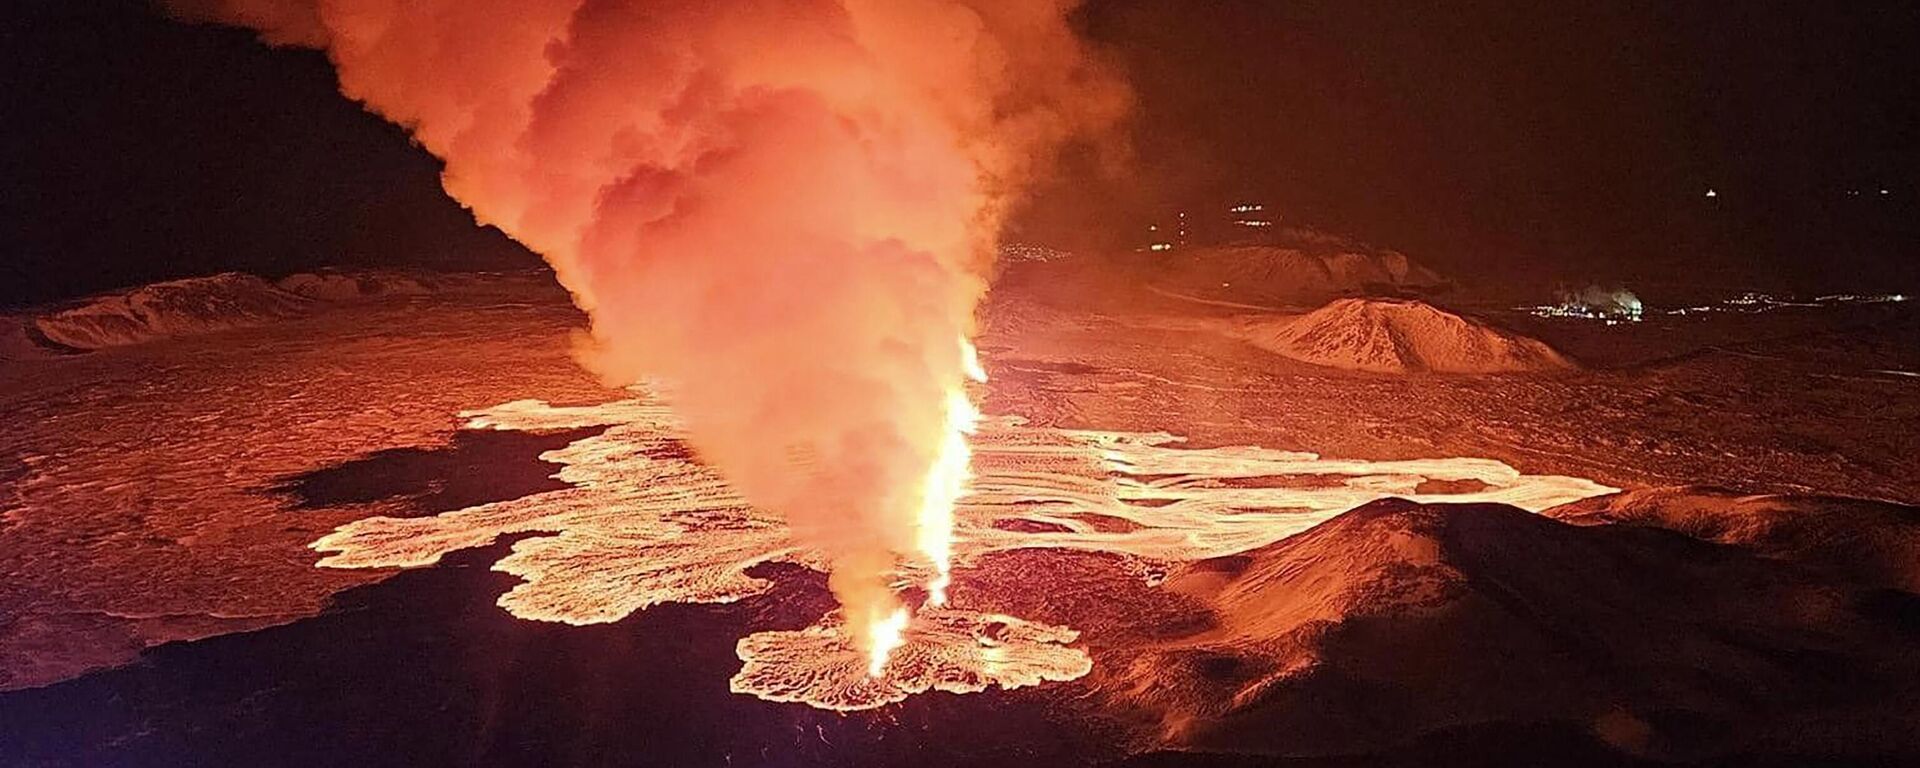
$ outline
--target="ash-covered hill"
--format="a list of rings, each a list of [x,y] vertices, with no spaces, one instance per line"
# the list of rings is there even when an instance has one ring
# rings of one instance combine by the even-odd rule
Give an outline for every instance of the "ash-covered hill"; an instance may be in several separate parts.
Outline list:
[[[1427,505],[1389,498],[1361,507],[1294,537],[1240,556],[1196,563],[1169,576],[1167,588],[1213,606],[1214,626],[1150,652],[1116,673],[1115,690],[1158,717],[1168,743],[1185,749],[1289,756],[1378,754],[1442,734],[1473,730],[1519,738],[1534,729],[1583,734],[1625,756],[1682,761],[1745,756],[1770,758],[1920,755],[1920,659],[1910,652],[1919,634],[1920,597],[1904,592],[1856,587],[1797,564],[1653,528],[1629,525],[1571,525],[1500,504]]]
[[[1242,319],[1230,329],[1232,334],[1259,347],[1299,361],[1339,369],[1384,373],[1447,373],[1476,374],[1568,370],[1577,366],[1544,342],[1445,311],[1419,301],[1390,299],[1340,299],[1307,314],[1287,317]]]

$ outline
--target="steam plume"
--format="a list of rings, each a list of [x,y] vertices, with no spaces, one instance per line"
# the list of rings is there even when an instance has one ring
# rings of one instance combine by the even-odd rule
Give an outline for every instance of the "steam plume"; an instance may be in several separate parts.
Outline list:
[[[784,514],[802,539],[823,549],[834,563],[833,586],[858,631],[893,615],[896,603],[884,580],[897,556],[915,552],[919,510],[949,427],[950,398],[968,373],[963,353],[1000,220],[1064,143],[1103,132],[1125,111],[1126,92],[1074,37],[1065,19],[1077,0],[167,0],[179,16],[254,27],[268,42],[323,48],[336,66],[343,93],[411,131],[417,142],[446,161],[443,186],[483,223],[494,225],[546,257],[593,323],[586,362],[616,384],[651,375],[668,383],[697,450],[754,504]]]

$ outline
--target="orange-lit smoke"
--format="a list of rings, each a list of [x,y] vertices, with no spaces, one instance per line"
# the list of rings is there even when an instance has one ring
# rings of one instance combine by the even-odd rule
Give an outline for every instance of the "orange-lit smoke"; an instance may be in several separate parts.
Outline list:
[[[586,361],[616,384],[651,376],[666,382],[697,450],[755,505],[785,514],[798,536],[826,551],[853,636],[866,637],[900,608],[886,581],[899,556],[943,559],[949,532],[933,530],[966,471],[952,462],[954,430],[972,424],[962,385],[975,365],[965,347],[1001,218],[1064,143],[1104,132],[1125,111],[1125,91],[1073,35],[1066,18],[1076,0],[169,0],[182,17],[253,26],[270,42],[323,48],[336,66],[344,93],[411,131],[419,144],[445,160],[444,187],[476,214],[546,257],[593,323]]]

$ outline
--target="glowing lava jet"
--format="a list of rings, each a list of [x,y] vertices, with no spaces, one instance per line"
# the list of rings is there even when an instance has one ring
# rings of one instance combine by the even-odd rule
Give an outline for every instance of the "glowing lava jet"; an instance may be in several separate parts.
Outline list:
[[[890,586],[903,558],[925,558],[932,568],[928,602],[943,602],[950,569],[952,506],[967,481],[966,433],[977,416],[963,389],[979,368],[965,345],[1003,216],[1065,143],[1105,132],[1126,111],[1126,92],[1075,36],[1066,22],[1075,0],[168,0],[180,16],[255,27],[268,42],[323,48],[337,69],[343,93],[410,130],[417,143],[445,161],[444,187],[475,214],[545,256],[592,322],[582,359],[612,383],[663,381],[696,451],[754,506],[783,515],[799,540],[823,553],[850,633],[880,671],[910,616]]]
[[[928,602],[935,606],[945,605],[951,566],[953,517],[955,504],[964,493],[970,476],[971,451],[966,438],[975,432],[981,415],[968,396],[964,386],[952,386],[946,394],[946,433],[936,461],[927,477],[919,520],[919,550],[932,564],[935,574],[928,584]],[[969,379],[978,383],[986,383],[987,377],[973,345],[963,339],[960,343],[964,371]]]
[[[949,388],[946,398],[946,432],[936,459],[925,480],[916,526],[918,552],[926,558],[933,572],[927,583],[927,605],[940,608],[947,603],[947,589],[951,580],[955,506],[965,492],[970,473],[971,453],[967,438],[976,431],[981,416],[962,384]],[[889,655],[904,642],[903,633],[910,620],[910,614],[904,607],[896,609],[883,620],[874,623],[868,631],[869,676],[883,676]],[[985,383],[987,377],[972,343],[962,339],[960,345],[964,372],[971,381]]]

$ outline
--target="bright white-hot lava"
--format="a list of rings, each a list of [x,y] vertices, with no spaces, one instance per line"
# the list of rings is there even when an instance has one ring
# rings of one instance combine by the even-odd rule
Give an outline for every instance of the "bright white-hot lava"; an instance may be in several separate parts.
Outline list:
[[[770,584],[748,572],[765,563],[786,562],[829,571],[837,565],[816,547],[794,536],[783,517],[751,506],[719,474],[677,449],[685,433],[674,411],[650,396],[596,406],[560,408],[525,400],[470,414],[469,428],[537,430],[608,425],[607,431],[542,456],[565,465],[557,476],[571,488],[419,518],[369,518],[350,523],[314,544],[326,567],[360,568],[428,566],[450,551],[488,545],[501,535],[532,532],[494,567],[525,580],[500,598],[501,606],[521,618],[582,624],[612,622],[660,603],[730,603],[763,593]],[[1615,490],[1574,476],[1525,475],[1498,461],[1475,458],[1368,461],[1252,447],[1182,448],[1171,434],[1037,428],[1010,417],[981,418],[962,446],[971,450],[971,479],[938,528],[951,530],[948,566],[959,570],[986,553],[1052,548],[1114,553],[1150,562],[1177,563],[1244,553],[1305,530],[1351,508],[1388,495],[1423,502],[1501,502],[1534,511]],[[899,604],[855,622],[844,607],[804,630],[756,633],[738,643],[744,666],[730,684],[736,692],[839,710],[871,708],[928,690],[965,692],[1075,679],[1091,669],[1075,630],[998,615],[988,605],[942,606],[930,602],[914,612]],[[935,579],[932,563],[908,563],[901,577]]]
[[[886,666],[890,656],[904,641],[903,633],[911,616],[905,606],[894,610],[886,618],[871,623],[867,640],[868,670],[869,677],[880,677],[884,675]]]
[[[971,451],[967,438],[975,432],[981,416],[963,385],[954,385],[947,390],[945,432],[938,454],[923,483],[921,504],[916,518],[916,545],[932,572],[926,583],[926,606],[938,608],[946,605],[951,573],[955,505],[966,491],[971,475]],[[910,615],[905,607],[894,609],[885,619],[872,623],[867,632],[867,651],[870,658],[870,675],[882,675],[889,656],[903,641],[902,636]],[[963,338],[959,344],[962,366],[969,380],[983,384],[987,378],[974,346]]]
[[[981,415],[962,385],[949,388],[946,397],[946,432],[936,461],[927,476],[922,504],[918,518],[918,548],[935,570],[927,585],[929,605],[944,606],[951,575],[954,506],[964,493],[971,478],[971,453],[968,437],[976,432]],[[974,346],[963,339],[960,343],[963,367],[969,379],[977,383],[986,383],[987,377]]]

